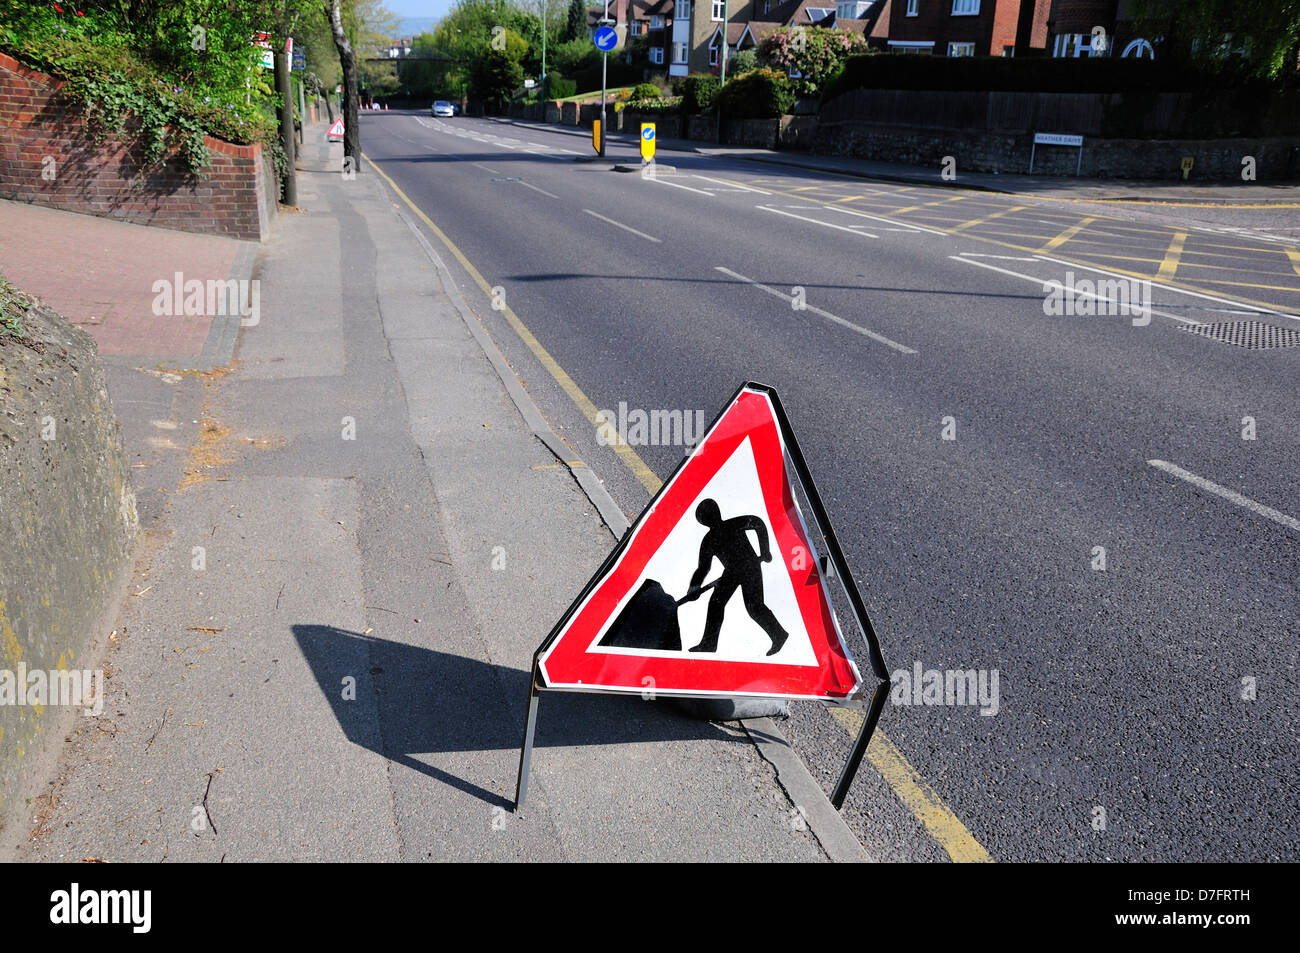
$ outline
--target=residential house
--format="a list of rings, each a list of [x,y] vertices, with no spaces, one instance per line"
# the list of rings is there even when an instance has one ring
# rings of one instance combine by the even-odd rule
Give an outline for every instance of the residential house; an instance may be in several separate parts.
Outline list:
[[[1097,56],[1154,57],[1153,39],[1139,36],[1133,24],[1133,0],[1053,0],[1048,21],[1050,49],[1054,57],[1090,57]]]
[[[1047,44],[1047,22],[1052,0],[893,0],[887,44],[891,52],[953,56],[972,55],[1010,56],[1045,51]]]
[[[753,48],[769,33],[783,27],[832,28],[845,29],[865,35],[877,45],[883,47],[889,22],[889,9],[899,0],[848,0],[838,3],[831,0],[702,0],[676,0],[677,8],[672,27],[670,75],[720,72],[725,41],[728,59],[738,51]]]

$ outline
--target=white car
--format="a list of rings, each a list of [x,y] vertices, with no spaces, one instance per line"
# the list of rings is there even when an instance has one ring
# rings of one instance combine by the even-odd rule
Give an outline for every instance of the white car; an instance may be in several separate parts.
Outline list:
[[[435,117],[453,117],[455,113],[454,107],[449,102],[440,100],[434,102],[431,108],[431,115]]]

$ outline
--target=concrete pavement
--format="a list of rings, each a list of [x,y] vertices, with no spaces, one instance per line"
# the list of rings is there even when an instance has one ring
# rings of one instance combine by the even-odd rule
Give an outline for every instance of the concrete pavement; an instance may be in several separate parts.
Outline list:
[[[252,272],[261,282],[261,321],[244,329],[233,365],[200,375],[116,366],[109,386],[144,486],[155,488],[141,507],[148,536],[116,628],[99,640],[110,676],[106,715],[80,724],[27,824],[6,828],[2,851],[37,860],[822,860],[866,857],[837,815],[810,828],[786,789],[813,796],[810,778],[779,778],[793,763],[735,726],[695,722],[638,697],[547,695],[542,701],[529,802],[517,816],[510,809],[532,651],[613,544],[593,501],[538,434],[520,387],[506,388],[449,273],[398,214],[373,173],[345,180],[319,126],[309,131],[299,186],[303,215],[281,215]]]

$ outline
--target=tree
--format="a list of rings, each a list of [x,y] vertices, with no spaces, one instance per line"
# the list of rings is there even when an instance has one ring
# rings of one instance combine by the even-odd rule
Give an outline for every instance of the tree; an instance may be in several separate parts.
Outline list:
[[[1140,33],[1158,43],[1158,55],[1184,59],[1216,72],[1239,70],[1249,76],[1271,79],[1295,78],[1300,51],[1300,0],[1136,0],[1133,23]]]
[[[500,111],[513,91],[523,84],[523,68],[517,59],[512,58],[507,52],[494,50],[476,62],[471,74],[471,81],[476,94],[490,112]]]
[[[842,67],[849,54],[866,51],[868,44],[864,35],[841,30],[798,27],[794,28],[784,27],[765,35],[758,48],[760,59],[788,73],[797,71],[802,77],[793,83],[795,90],[799,96],[814,96],[819,92],[823,84]]]
[[[570,0],[567,15],[565,33],[563,39],[569,41],[585,38],[588,31],[588,15],[586,3],[582,0]]]
[[[340,62],[343,80],[343,95],[342,110],[344,125],[344,156],[351,159],[351,169],[355,172],[361,172],[361,152],[359,140],[359,73],[356,53],[345,27],[341,0],[323,0],[325,14],[328,19]]]

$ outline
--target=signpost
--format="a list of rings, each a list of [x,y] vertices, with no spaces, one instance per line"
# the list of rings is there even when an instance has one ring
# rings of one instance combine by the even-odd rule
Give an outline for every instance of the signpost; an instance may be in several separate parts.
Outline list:
[[[1035,133],[1033,143],[1031,147],[1031,156],[1029,166],[1029,174],[1033,174],[1036,147],[1040,144],[1074,147],[1079,148],[1076,176],[1080,175],[1081,167],[1082,151],[1084,140],[1082,135],[1046,133]]]
[[[599,137],[597,149],[599,155],[603,157],[605,153],[605,143],[603,135],[607,89],[607,54],[614,49],[617,44],[617,33],[609,24],[615,22],[608,17],[608,0],[606,0],[604,17],[600,20],[601,26],[593,33],[593,44],[602,52],[602,84],[600,118],[600,127],[602,131]]]
[[[841,807],[886,700],[889,679],[870,620],[777,395],[769,386],[750,382],[741,386],[686,460],[666,482],[540,646],[534,657],[515,808],[525,801],[540,691],[569,691],[705,698],[755,697],[815,700],[837,707],[867,707],[867,714],[831,800]],[[872,678],[864,681],[841,632],[831,586],[839,587],[841,608],[853,619],[867,646]]]
[[[642,123],[640,127],[640,152],[644,163],[654,161],[656,148],[656,128],[654,123]]]

